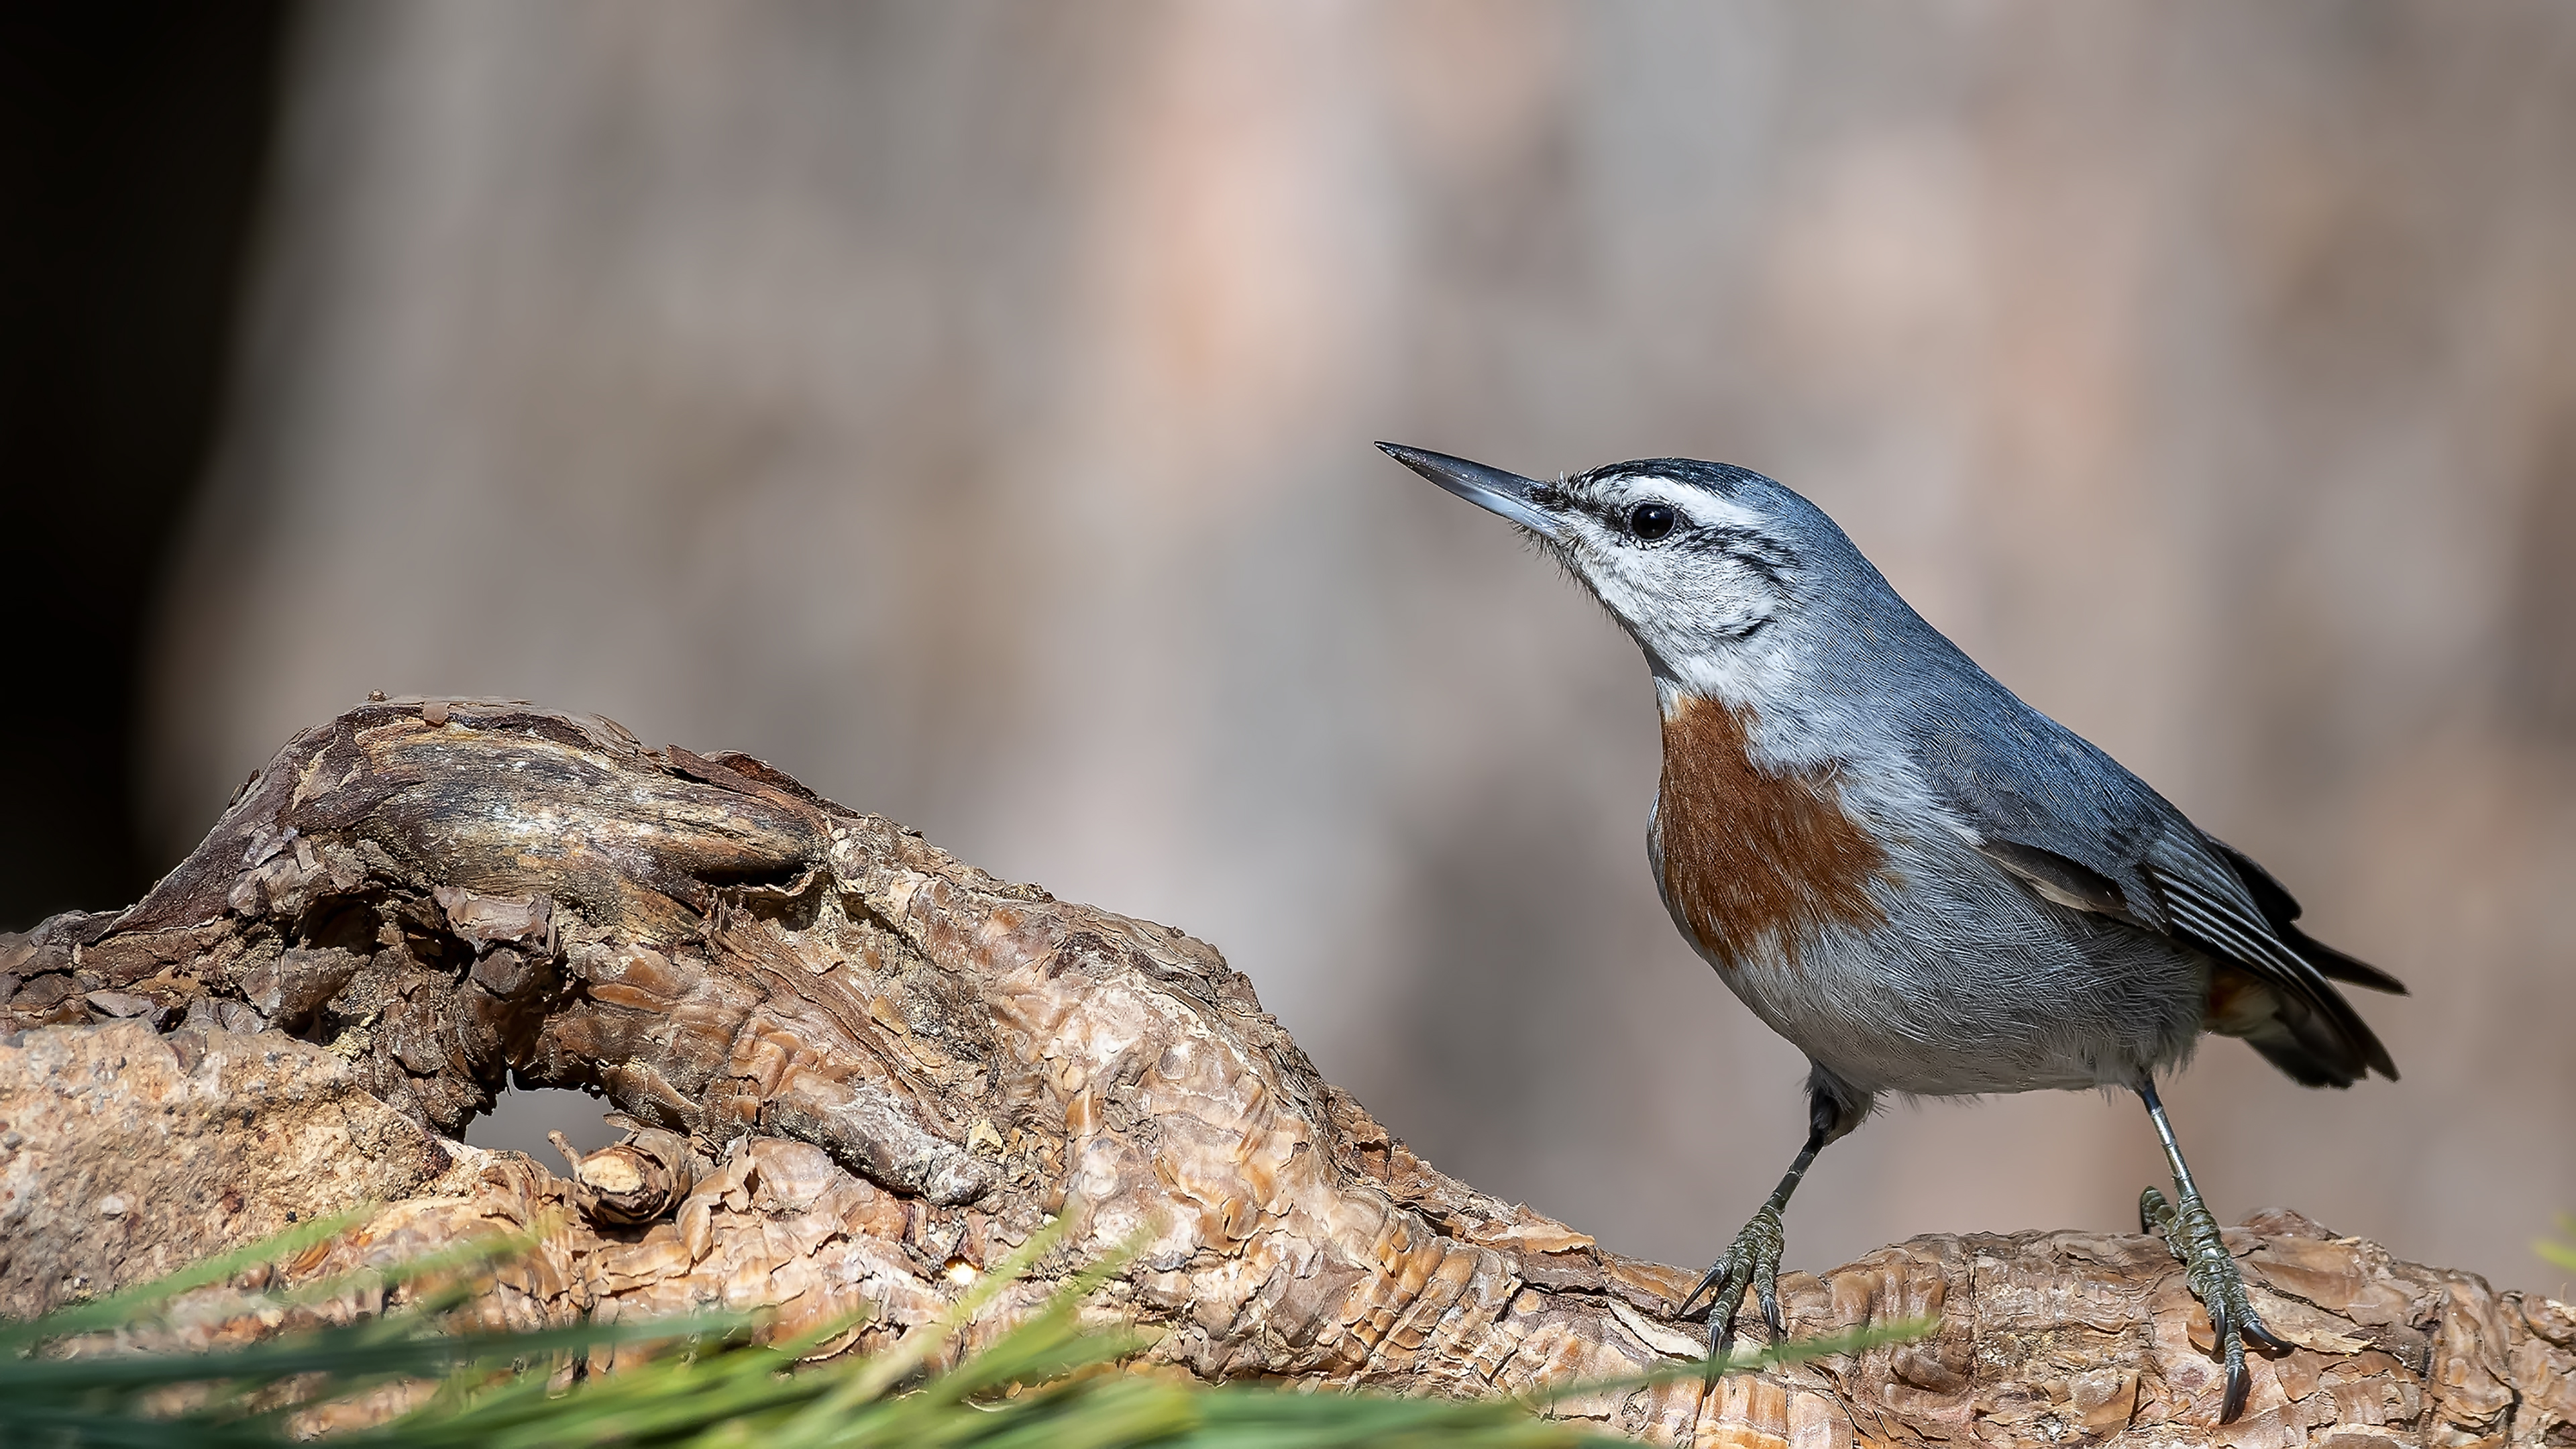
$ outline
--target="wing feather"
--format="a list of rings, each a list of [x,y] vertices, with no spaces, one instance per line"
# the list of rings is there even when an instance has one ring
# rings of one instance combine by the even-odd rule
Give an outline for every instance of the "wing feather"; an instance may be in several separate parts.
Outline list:
[[[2382,981],[2401,991],[2394,978],[2327,948],[2279,920],[2233,863],[2199,847],[2208,839],[2186,823],[2139,864],[2152,903],[2140,900],[2100,872],[2044,848],[1989,836],[1979,850],[2052,902],[2108,917],[2203,951],[2253,978],[2278,1005],[2278,1021],[2251,1038],[2259,1050],[2304,1084],[2343,1086],[2375,1069],[2393,1080],[2399,1075],[2383,1044],[2327,978],[2332,974],[2370,986]]]
[[[2144,864],[2144,870],[2183,938],[2245,970],[2285,999],[2287,1025],[2314,1054],[2355,1080],[2373,1070],[2393,1080],[2399,1075],[2385,1046],[2315,962],[2282,938],[2231,864],[2201,845],[2205,839],[2185,822],[2184,827]]]
[[[2040,847],[1995,837],[1986,837],[1977,847],[1985,856],[2024,881],[2045,898],[2065,906],[2101,914],[2142,926],[2149,925],[2135,914],[2118,884],[2076,861]]]
[[[2199,831],[2181,812],[2099,749],[2010,695],[1961,657],[1962,676],[1945,681],[1948,702],[1907,719],[1914,762],[1985,855],[2050,901],[2103,915],[2201,952],[2242,971],[2274,1001],[2278,1019],[2254,1045],[2304,1083],[2346,1085],[2375,1070],[2392,1079],[2398,1074],[2385,1047],[2328,978],[2402,993],[2396,978],[2312,940],[2294,925],[2299,905],[2259,864]],[[1928,690],[1917,699],[1942,700],[1943,690]]]
[[[2404,984],[2389,973],[2312,938],[2294,924],[2303,912],[2300,905],[2268,871],[2250,857],[2214,837],[2206,837],[2240,877],[2274,933],[2328,977],[2396,995],[2410,994]]]

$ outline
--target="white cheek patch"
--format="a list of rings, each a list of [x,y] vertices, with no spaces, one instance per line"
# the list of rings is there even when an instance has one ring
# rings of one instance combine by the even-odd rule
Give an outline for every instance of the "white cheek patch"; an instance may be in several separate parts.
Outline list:
[[[1707,694],[1728,698],[1757,693],[1756,682],[1783,669],[1778,631],[1761,628],[1776,621],[1784,602],[1763,570],[1724,547],[1697,546],[1687,537],[1668,545],[1637,541],[1619,523],[1642,504],[1665,504],[1683,517],[1683,531],[1741,531],[1759,537],[1770,532],[1771,521],[1758,511],[1688,483],[1664,478],[1631,476],[1611,480],[1588,498],[1588,506],[1566,511],[1567,527],[1559,544],[1570,567],[1666,668]]]
[[[1583,540],[1583,574],[1600,600],[1667,658],[1700,651],[1775,615],[1779,603],[1768,584],[1744,565],[1722,553],[1643,550],[1616,540],[1605,543],[1589,536]]]
[[[1671,555],[1669,566],[1661,571],[1671,582],[1667,606],[1692,620],[1700,629],[1727,634],[1770,614],[1775,602],[1768,586],[1741,563],[1723,552]]]

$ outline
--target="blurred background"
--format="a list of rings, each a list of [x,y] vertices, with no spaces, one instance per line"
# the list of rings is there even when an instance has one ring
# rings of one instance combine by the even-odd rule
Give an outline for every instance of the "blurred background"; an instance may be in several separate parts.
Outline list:
[[[364,692],[518,696],[617,718],[649,741],[747,750],[997,872],[1188,929],[1226,950],[1325,1070],[1437,1165],[1646,1256],[1701,1265],[1768,1190],[1804,1130],[1798,1054],[1754,1023],[1668,926],[1643,862],[1658,729],[1636,652],[1553,567],[1367,446],[1390,437],[1537,474],[1662,453],[1741,462],[1807,491],[1974,657],[2289,881],[2317,933],[2397,972],[2417,995],[2364,1001],[2407,1078],[2316,1094],[2221,1040],[2168,1097],[2220,1215],[2285,1203],[2404,1255],[2549,1287],[2527,1243],[2576,1198],[2576,499],[2576,9],[2549,3],[2037,4],[780,4],[343,0],[307,7],[32,6],[1,22],[0,412],[16,702],[0,721],[0,927],[127,900],[190,848],[249,770]],[[1821,1160],[1791,1219],[1790,1262],[1817,1269],[1916,1231],[2128,1225],[2160,1159],[2134,1102],[2054,1095],[1894,1109]]]

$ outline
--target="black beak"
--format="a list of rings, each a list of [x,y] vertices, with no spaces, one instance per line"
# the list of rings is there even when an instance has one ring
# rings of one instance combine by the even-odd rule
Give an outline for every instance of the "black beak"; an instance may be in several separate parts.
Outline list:
[[[1537,502],[1540,496],[1554,491],[1541,482],[1449,455],[1379,441],[1378,448],[1447,491],[1551,540],[1561,537],[1561,525]]]

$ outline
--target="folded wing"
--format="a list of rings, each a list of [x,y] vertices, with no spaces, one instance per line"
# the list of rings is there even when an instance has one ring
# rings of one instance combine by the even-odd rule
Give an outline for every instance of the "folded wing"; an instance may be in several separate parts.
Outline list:
[[[2311,1086],[2348,1086],[2375,1071],[2393,1080],[2399,1075],[2385,1047],[2333,983],[2337,980],[2401,994],[2406,988],[2389,974],[2314,940],[2295,925],[2300,906],[2272,876],[2252,860],[2199,830],[2172,805],[2095,747],[1999,690],[1998,718],[1946,720],[1918,735],[1916,758],[1945,802],[1980,839],[1979,850],[2051,902],[2105,916],[2201,952],[2215,963],[2207,1029],[2243,1038],[2292,1078]],[[2010,751],[1988,743],[2012,740]]]

